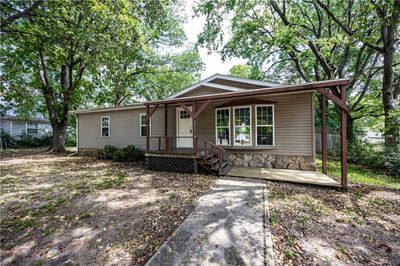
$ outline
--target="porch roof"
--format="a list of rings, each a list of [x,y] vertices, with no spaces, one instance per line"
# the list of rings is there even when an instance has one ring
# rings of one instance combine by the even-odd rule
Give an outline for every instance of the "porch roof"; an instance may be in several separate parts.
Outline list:
[[[145,102],[144,105],[151,105],[166,104],[181,103],[197,101],[211,100],[215,100],[231,98],[263,95],[285,93],[297,92],[308,91],[313,91],[321,88],[325,88],[341,86],[348,84],[349,80],[348,78],[343,78],[345,79],[330,80],[315,82],[306,83],[294,85],[289,85],[279,86],[267,88],[262,88],[254,90],[251,90],[232,92],[203,95],[197,96],[165,99],[163,100],[151,101]]]

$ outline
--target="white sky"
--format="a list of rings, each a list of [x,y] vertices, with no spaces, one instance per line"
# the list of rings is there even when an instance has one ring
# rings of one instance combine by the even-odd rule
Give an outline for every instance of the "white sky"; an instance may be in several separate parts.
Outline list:
[[[228,74],[231,67],[238,64],[245,64],[246,60],[241,59],[237,58],[228,59],[223,62],[220,55],[214,51],[212,54],[208,54],[207,48],[199,48],[199,52],[205,66],[204,70],[201,77],[202,79],[210,76],[216,73],[223,74]],[[205,17],[198,17],[192,18],[194,14],[192,9],[193,1],[186,1],[185,11],[187,16],[187,23],[185,23],[184,28],[186,34],[189,42],[194,43],[197,41],[197,36],[201,31],[205,22]]]

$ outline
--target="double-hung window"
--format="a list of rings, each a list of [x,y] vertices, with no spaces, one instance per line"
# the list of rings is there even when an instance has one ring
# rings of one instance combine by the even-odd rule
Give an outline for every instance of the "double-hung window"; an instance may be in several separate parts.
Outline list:
[[[110,117],[108,116],[102,116],[101,119],[101,137],[109,137],[110,135]]]
[[[256,107],[256,145],[261,145],[259,146],[266,145],[274,145],[274,106],[272,105],[259,105],[257,106]]]
[[[230,109],[228,108],[219,108],[221,109],[216,109],[216,144],[219,145],[230,145]]]
[[[140,137],[146,137],[147,135],[146,118],[146,114],[140,114]],[[149,126],[150,128],[149,127],[150,134],[151,136],[151,120],[150,118]]]
[[[242,107],[234,107],[234,145],[237,146],[251,146],[251,137],[252,139],[251,130],[251,107],[249,106],[246,106]]]
[[[27,123],[27,134],[38,134],[38,123]]]

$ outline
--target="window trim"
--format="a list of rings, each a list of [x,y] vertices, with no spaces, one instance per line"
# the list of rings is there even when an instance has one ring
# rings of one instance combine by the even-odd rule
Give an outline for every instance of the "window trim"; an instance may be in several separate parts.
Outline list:
[[[111,135],[111,129],[110,116],[101,116],[100,119],[100,137],[103,138],[109,138]],[[108,136],[103,136],[102,132],[103,128],[107,128],[106,127],[108,128]],[[103,126],[102,122],[104,117],[105,118],[109,119],[108,120],[108,126]]]
[[[144,125],[142,125],[142,116],[146,116],[146,113],[140,113],[139,116],[139,134],[140,138],[146,138],[146,136],[143,136],[142,133],[142,126],[145,126],[146,126],[146,122]],[[149,132],[150,132],[149,136],[152,136],[152,128],[151,121],[152,123],[152,118],[150,118],[149,125],[150,129]]]
[[[255,105],[255,146],[268,147],[275,147],[275,115],[274,104],[261,104],[259,105]],[[267,126],[272,127],[273,137],[272,145],[268,144],[267,145],[259,144],[258,143],[258,138],[257,134],[258,130],[257,129],[259,126],[257,120],[257,107],[270,107],[268,106],[272,107],[272,125],[259,125],[262,126]]]
[[[253,138],[252,113],[253,113],[252,108],[253,110],[252,105],[246,105],[242,106],[237,106],[233,107],[233,120],[232,124],[233,130],[233,146],[238,147],[252,147],[253,145]],[[250,141],[249,145],[236,145],[236,127],[235,123],[236,117],[235,110],[239,108],[249,108],[250,110],[250,126],[249,124],[250,130]]]
[[[39,133],[39,123],[35,122],[26,122],[26,134],[34,135],[38,135]],[[32,128],[28,127],[31,125],[36,125],[36,132],[34,133],[27,132],[30,130],[28,129],[34,129],[31,127]]]
[[[232,142],[231,127],[231,108],[229,107],[223,107],[221,108],[216,108],[215,111],[215,144],[218,146],[228,147],[232,146]],[[228,145],[217,144],[218,142],[218,133],[217,118],[217,114],[218,110],[225,110],[228,109],[228,126],[224,127],[226,126],[221,127],[220,125],[221,128],[228,128],[229,136]]]

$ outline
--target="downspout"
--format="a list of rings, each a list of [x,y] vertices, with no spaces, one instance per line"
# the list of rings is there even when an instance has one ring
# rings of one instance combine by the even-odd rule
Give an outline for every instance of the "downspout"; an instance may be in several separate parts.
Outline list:
[[[79,118],[78,114],[77,114],[73,112],[71,112],[72,115],[76,117],[76,151],[73,153],[68,155],[68,157],[76,156],[79,155]]]

